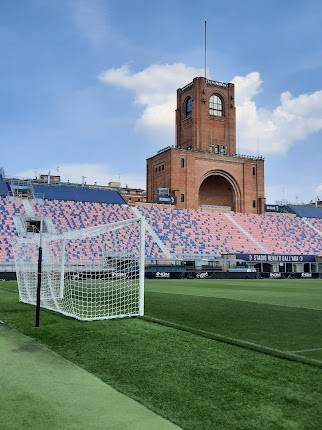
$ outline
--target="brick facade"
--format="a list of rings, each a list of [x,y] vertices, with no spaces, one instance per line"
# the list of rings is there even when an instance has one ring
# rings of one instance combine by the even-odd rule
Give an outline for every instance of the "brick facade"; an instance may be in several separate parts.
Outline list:
[[[177,200],[176,205],[181,208],[197,208],[203,205],[222,206],[229,207],[236,212],[263,213],[265,200],[264,193],[264,160],[260,157],[242,157],[236,155],[236,121],[234,93],[234,85],[206,80],[202,78],[196,78],[189,84],[177,91],[176,128],[176,147],[169,147],[147,160],[147,202],[154,202],[158,188],[169,188],[171,194],[175,196]],[[214,94],[216,101],[215,111],[211,109],[214,104],[209,105],[209,100]]]
[[[176,147],[186,148],[191,147],[195,149],[209,150],[209,145],[220,145],[224,146],[227,154],[236,154],[236,122],[235,105],[234,84],[205,80],[205,78],[195,78],[193,82],[180,89],[177,90],[176,129]],[[212,95],[219,96],[223,104],[223,116],[209,115],[209,100]],[[186,117],[185,104],[190,96],[192,100],[192,113],[191,117]]]

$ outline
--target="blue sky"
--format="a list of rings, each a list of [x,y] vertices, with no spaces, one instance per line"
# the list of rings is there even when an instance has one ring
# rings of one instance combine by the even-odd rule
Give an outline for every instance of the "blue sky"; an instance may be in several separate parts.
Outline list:
[[[269,203],[284,198],[294,201],[306,201],[322,194],[322,25],[322,3],[318,1],[232,1],[227,4],[217,1],[174,1],[38,0],[1,0],[0,5],[0,50],[1,54],[0,105],[0,164],[8,175],[34,175],[34,171],[59,171],[65,179],[78,180],[84,175],[89,183],[102,183],[119,177],[124,184],[143,186],[145,182],[145,158],[160,148],[173,144],[175,91],[201,72],[203,64],[203,21],[206,16],[208,23],[208,61],[209,75],[216,80],[235,81],[237,94],[238,144],[240,153],[264,153],[266,161],[266,190]]]

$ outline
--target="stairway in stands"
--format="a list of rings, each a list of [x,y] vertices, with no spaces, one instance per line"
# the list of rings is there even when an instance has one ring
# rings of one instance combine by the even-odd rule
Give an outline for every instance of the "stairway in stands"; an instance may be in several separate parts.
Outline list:
[[[266,247],[260,242],[250,233],[248,232],[227,212],[228,213],[224,213],[224,216],[232,223],[237,227],[240,232],[244,235],[260,249],[263,253],[267,254],[269,253]]]
[[[308,221],[310,220],[306,218],[302,218],[303,223],[304,223],[310,227],[313,230],[320,236],[322,237],[322,221],[315,219]],[[319,223],[316,227],[317,222]]]
[[[173,256],[154,230],[144,216],[143,213],[140,212],[138,208],[134,207],[132,207],[132,209],[136,217],[141,218],[142,216],[145,222],[146,232],[150,234],[152,239],[157,245],[160,249],[165,257],[171,259],[173,258]]]

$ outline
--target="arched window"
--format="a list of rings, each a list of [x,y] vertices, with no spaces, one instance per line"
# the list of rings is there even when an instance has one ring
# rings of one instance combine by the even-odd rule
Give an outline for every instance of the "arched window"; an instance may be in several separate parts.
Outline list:
[[[185,102],[185,117],[187,118],[191,118],[192,114],[192,98],[190,97],[188,97]]]
[[[209,115],[214,116],[223,116],[223,103],[220,97],[216,95],[212,95],[209,100]]]

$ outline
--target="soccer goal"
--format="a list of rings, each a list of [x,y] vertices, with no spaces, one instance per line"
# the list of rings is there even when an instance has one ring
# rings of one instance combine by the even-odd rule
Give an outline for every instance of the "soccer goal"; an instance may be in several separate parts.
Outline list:
[[[93,320],[117,318],[144,315],[144,273],[145,251],[145,229],[144,220],[140,218],[134,218],[110,224],[52,235],[44,233],[41,238],[35,234],[25,237],[19,237],[15,245],[15,261],[20,301],[25,303],[36,304],[39,248],[41,245],[42,253],[41,286],[40,305],[44,308],[49,309],[80,320]]]

